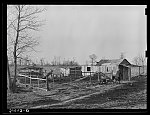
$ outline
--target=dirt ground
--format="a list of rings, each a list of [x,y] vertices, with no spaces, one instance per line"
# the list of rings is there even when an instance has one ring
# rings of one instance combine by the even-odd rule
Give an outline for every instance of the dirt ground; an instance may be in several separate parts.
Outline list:
[[[134,82],[123,82],[120,84],[115,84],[99,85],[95,83],[95,84],[91,85],[90,86],[89,81],[78,81],[73,83],[63,84],[57,84],[56,82],[55,86],[51,87],[51,91],[32,91],[30,92],[26,90],[26,92],[24,91],[18,93],[12,94],[8,93],[7,96],[7,108],[36,108],[51,109],[55,108],[56,109],[60,108],[83,109],[113,109],[125,108],[126,109],[134,108],[139,109],[143,109],[147,108],[147,90],[146,85],[147,87],[147,81],[145,76],[139,76],[141,77],[136,77],[131,80]]]
[[[141,77],[132,78],[137,81],[132,83],[124,83],[124,85],[120,85],[119,87],[116,87],[112,90],[107,90],[106,92],[93,95],[86,97],[82,99],[76,100],[70,103],[66,103],[61,105],[52,106],[48,108],[60,108],[77,109],[146,109],[147,107],[147,82],[146,77],[142,76],[139,76]]]

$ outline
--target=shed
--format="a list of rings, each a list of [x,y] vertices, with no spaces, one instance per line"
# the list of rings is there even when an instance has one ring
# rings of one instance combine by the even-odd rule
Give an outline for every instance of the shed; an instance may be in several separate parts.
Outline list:
[[[35,77],[36,79],[37,76],[42,78],[43,76],[43,68],[39,66],[36,66],[32,65],[34,66],[26,66],[19,69],[19,73],[25,75],[31,75],[31,77]]]
[[[62,73],[65,75],[63,76],[68,76],[69,74],[70,69],[68,68],[60,68]]]
[[[68,75],[72,76],[76,76],[74,77],[78,76],[82,76],[82,74],[81,67],[79,66],[72,66],[74,67],[70,67],[70,73],[69,71],[70,74]]]
[[[97,66],[100,66],[100,72],[107,73],[111,73],[112,71],[113,76],[118,76],[118,74],[117,74],[120,69],[121,77],[120,79],[123,80],[130,80],[131,76],[131,66],[130,68],[131,64],[126,60],[128,59],[114,59],[112,60],[102,60],[102,61],[100,60],[97,64]]]
[[[82,65],[82,75],[85,76],[92,75],[98,71],[98,70],[97,66],[93,65],[94,66],[90,65]]]

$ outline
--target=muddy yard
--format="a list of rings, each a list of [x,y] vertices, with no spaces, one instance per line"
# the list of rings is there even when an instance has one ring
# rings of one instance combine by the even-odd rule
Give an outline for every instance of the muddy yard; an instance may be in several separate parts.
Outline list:
[[[147,100],[146,77],[142,76],[140,77],[135,78],[130,82],[123,82],[120,84],[113,84],[101,85],[97,84],[89,85],[89,81],[79,81],[70,83],[58,84],[54,84],[56,85],[51,88],[51,91],[35,90],[30,91],[32,92],[25,91],[27,92],[21,92],[13,94],[8,93],[7,96],[7,108],[30,108],[37,109],[35,108],[51,109],[55,108],[56,109],[61,108],[86,109],[94,109],[92,108],[99,109],[107,109],[124,108],[128,109],[129,108],[146,108],[147,102]]]
[[[97,93],[93,95],[88,96],[84,98],[78,99],[70,103],[66,103],[61,105],[57,105],[49,107],[47,108],[60,108],[77,109],[146,109],[147,107],[147,84],[146,86],[147,82],[146,77],[142,76],[138,77],[132,79],[136,81],[131,83],[127,82],[126,82],[122,84],[117,87],[112,88],[112,86],[107,90],[104,88],[102,88],[102,90],[106,90],[105,91],[101,93]]]

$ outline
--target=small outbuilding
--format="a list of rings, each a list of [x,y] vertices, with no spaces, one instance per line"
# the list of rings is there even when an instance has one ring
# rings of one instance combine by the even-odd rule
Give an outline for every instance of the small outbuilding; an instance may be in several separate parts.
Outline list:
[[[74,67],[70,67],[70,70],[69,75],[72,76],[77,77],[78,76],[82,76],[81,66],[72,66]]]
[[[99,71],[103,73],[112,73],[111,79],[112,79],[112,75],[113,76],[117,76],[118,78],[119,74],[118,75],[119,71],[120,71],[120,80],[130,80],[131,76],[131,65],[133,64],[128,63],[130,62],[126,60],[128,59],[120,59],[106,60],[102,59],[104,60],[100,60],[97,64],[98,67],[99,65]]]
[[[37,76],[40,78],[44,77],[43,76],[43,72],[44,74],[43,69],[42,67],[33,65],[34,66],[27,66],[20,68],[19,69],[19,74],[27,75],[32,77],[37,78]]]
[[[95,74],[98,70],[97,66],[93,65],[94,66],[90,65],[82,65],[82,70],[81,68],[82,72],[82,76],[87,76]]]

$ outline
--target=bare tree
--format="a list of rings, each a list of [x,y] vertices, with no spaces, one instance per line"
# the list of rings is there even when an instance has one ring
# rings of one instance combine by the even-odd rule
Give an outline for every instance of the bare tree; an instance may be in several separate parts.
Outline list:
[[[41,60],[40,58],[41,65],[42,67],[45,63],[43,57]]]
[[[52,65],[56,65],[56,56],[54,56],[54,58],[51,63]]]
[[[7,58],[7,84],[8,92],[11,92],[11,78],[9,66],[8,55]]]
[[[120,57],[120,59],[124,59],[125,57],[125,56],[124,52],[121,52]]]
[[[97,56],[94,54],[90,55],[89,57],[91,60],[91,65],[94,66],[92,65],[96,62]]]
[[[73,60],[69,60],[68,58],[68,60],[64,60],[63,62],[63,66],[75,66],[79,65],[77,61],[73,58]]]
[[[15,67],[15,69],[14,67],[15,73],[13,81],[13,92],[17,91],[16,90],[16,86],[17,70],[17,59],[20,58],[19,56],[27,51],[33,51],[35,46],[38,45],[38,41],[31,35],[31,31],[38,31],[42,24],[42,22],[40,21],[38,21],[38,16],[36,15],[40,13],[45,10],[43,9],[41,9],[35,6],[27,5],[13,5],[9,6],[9,15],[11,15],[7,21],[7,37],[9,38],[10,44],[11,45],[13,46],[13,55]],[[8,17],[8,13],[7,11],[7,15]]]
[[[136,65],[139,65],[139,58],[138,57],[134,57],[133,59],[133,63]]]
[[[140,55],[137,56],[133,58],[133,62],[135,65],[142,66],[143,68],[143,73],[144,71],[144,65],[145,67],[146,61],[146,57],[140,54]]]
[[[146,60],[146,59],[143,55],[139,55],[139,58],[140,64],[143,68],[143,74],[144,72],[144,68]]]
[[[97,57],[95,54],[91,54],[93,55],[89,55],[89,57],[91,60],[92,69],[91,69],[93,72],[93,66],[96,61]],[[90,74],[90,84],[91,82],[91,72]]]
[[[146,57],[142,55],[139,55],[139,60],[141,64],[141,66],[144,66],[146,63]]]
[[[30,60],[28,55],[27,55],[23,58],[24,57],[19,57],[19,58],[24,60],[24,65],[27,65],[25,66],[29,65],[29,62]]]
[[[145,56],[144,56],[140,54],[140,55],[137,56],[133,58],[133,63],[136,65],[144,66],[146,62],[146,60]]]

